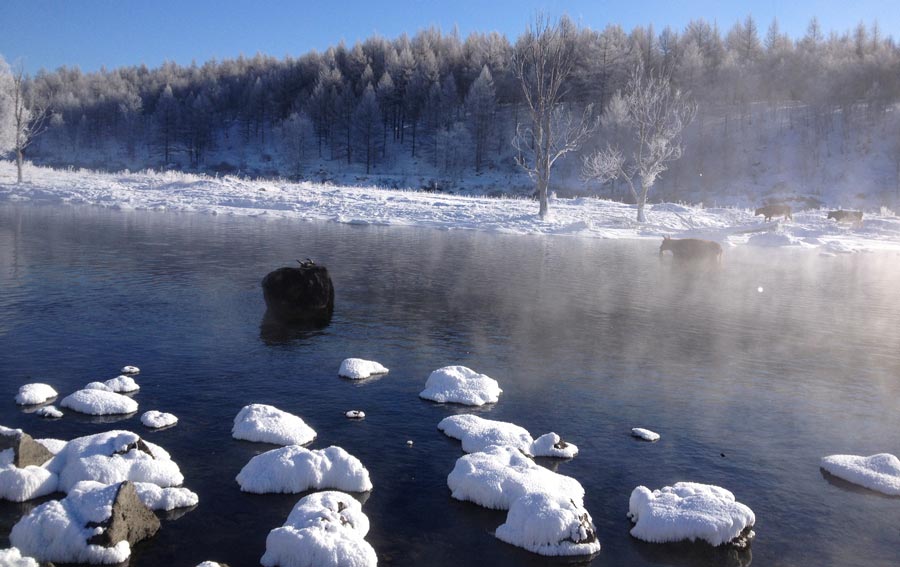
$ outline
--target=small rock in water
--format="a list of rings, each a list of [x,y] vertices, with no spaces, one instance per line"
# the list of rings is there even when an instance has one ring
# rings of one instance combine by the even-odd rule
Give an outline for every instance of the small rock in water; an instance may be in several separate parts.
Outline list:
[[[140,369],[137,367],[128,365],[123,367],[120,371],[123,374],[136,374],[140,373]]]
[[[654,442],[660,439],[660,435],[657,433],[647,429],[636,427],[637,428],[632,428],[631,433],[634,437],[650,442]]]
[[[48,418],[59,418],[63,417],[63,413],[54,406],[50,405],[41,408],[36,411],[35,414],[41,417]]]
[[[352,419],[361,419],[365,418],[365,414],[363,411],[359,410],[350,410],[345,413],[346,417]]]
[[[409,446],[413,446],[413,444],[414,444],[412,440],[407,440],[406,444]]]

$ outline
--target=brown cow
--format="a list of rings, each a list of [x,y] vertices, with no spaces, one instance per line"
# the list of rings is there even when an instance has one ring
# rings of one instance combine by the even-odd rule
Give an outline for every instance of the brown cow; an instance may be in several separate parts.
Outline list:
[[[764,215],[764,222],[770,221],[775,216],[784,216],[785,220],[792,219],[792,210],[789,205],[781,204],[774,204],[758,208],[755,211],[754,216]]]
[[[835,219],[838,223],[847,222],[852,223],[853,227],[858,227],[862,226],[863,212],[861,211],[849,211],[840,210],[828,212],[827,219]]]
[[[672,252],[674,258],[678,260],[714,260],[720,263],[723,252],[721,245],[716,242],[707,240],[690,238],[682,239],[673,239],[665,235],[659,250],[660,257],[664,251],[669,250]]]

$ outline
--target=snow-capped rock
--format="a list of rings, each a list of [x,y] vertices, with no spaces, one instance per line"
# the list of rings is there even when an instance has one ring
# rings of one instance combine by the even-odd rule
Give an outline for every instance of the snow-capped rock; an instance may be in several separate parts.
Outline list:
[[[97,389],[82,389],[66,397],[61,401],[60,405],[78,412],[93,415],[106,415],[129,414],[138,411],[138,402],[126,396],[109,391]]]
[[[714,546],[730,543],[743,548],[754,535],[752,528],[755,523],[755,515],[749,507],[736,501],[732,492],[718,486],[687,482],[681,482],[653,491],[641,485],[633,490],[629,503],[629,517],[635,524],[630,533],[636,538],[653,543],[703,540]]]
[[[142,424],[150,428],[160,428],[172,426],[178,422],[178,418],[174,415],[170,413],[160,412],[153,409],[142,414],[141,419]]]
[[[355,380],[368,378],[374,375],[379,375],[388,373],[389,369],[377,362],[356,358],[349,358],[342,361],[339,370],[339,376]]]
[[[438,424],[438,428],[450,437],[461,440],[463,452],[471,453],[481,451],[492,445],[505,445],[515,447],[527,455],[535,456],[570,458],[578,454],[578,448],[574,445],[563,441],[554,433],[545,434],[536,441],[526,429],[512,423],[485,419],[472,414],[460,414],[445,418]]]
[[[426,382],[425,389],[418,395],[423,398],[442,403],[457,403],[466,405],[479,406],[489,403],[496,403],[502,391],[497,381],[483,374],[478,373],[464,366],[447,366],[432,372]]]
[[[235,418],[232,433],[234,438],[256,442],[263,442],[281,445],[303,445],[312,442],[316,437],[316,432],[299,417],[267,404],[250,404],[242,409]]]
[[[308,450],[296,444],[266,452],[252,458],[239,473],[236,478],[241,487],[242,491],[256,493],[297,493],[312,489],[324,489],[329,488],[343,491],[364,492],[372,489],[369,473],[359,460],[339,447],[333,446],[319,450]]]
[[[57,397],[59,395],[54,388],[47,384],[41,383],[30,383],[20,387],[15,398],[16,403],[20,405],[32,405],[44,403]]]
[[[889,495],[900,496],[900,459],[891,454],[883,453],[866,457],[851,455],[833,455],[822,458],[821,468],[832,474],[849,482]]]
[[[637,438],[641,439],[645,441],[652,442],[658,441],[660,438],[659,434],[650,430],[643,428],[636,427],[631,429],[631,435]]]
[[[137,391],[141,388],[132,377],[125,375],[121,375],[106,381],[103,383],[112,391],[118,393],[129,393]]]

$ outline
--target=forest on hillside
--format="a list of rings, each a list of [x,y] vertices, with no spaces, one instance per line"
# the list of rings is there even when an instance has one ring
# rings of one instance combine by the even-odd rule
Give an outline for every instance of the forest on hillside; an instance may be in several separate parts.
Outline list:
[[[264,54],[186,66],[168,63],[152,70],[143,65],[85,73],[76,68],[42,70],[26,81],[29,95],[50,113],[45,130],[28,150],[27,158],[41,164],[114,170],[150,168],[322,180],[336,174],[352,174],[374,185],[380,177],[412,173],[437,188],[480,178],[518,180],[503,186],[506,191],[527,191],[528,179],[517,166],[512,141],[518,125],[527,119],[520,85],[512,66],[515,44],[499,33],[474,33],[465,38],[433,28],[392,39],[376,36],[349,47],[341,43],[327,50],[279,59]],[[672,199],[697,200],[720,187],[742,192],[740,185],[757,184],[767,191],[785,190],[785,174],[806,193],[816,193],[826,183],[854,186],[860,182],[828,168],[833,163],[867,162],[874,178],[860,192],[900,193],[900,124],[893,109],[900,98],[900,48],[874,24],[860,24],[848,32],[825,31],[812,19],[803,38],[790,38],[773,21],[764,32],[750,16],[726,31],[702,19],[693,20],[682,30],[636,27],[629,32],[614,24],[597,31],[563,18],[560,23],[571,28],[575,65],[566,85],[565,105],[580,111],[590,104],[600,117],[640,61],[647,73],[666,75],[698,103],[698,115],[685,134],[685,154],[661,179],[659,194]],[[626,198],[614,184],[590,185],[580,180],[580,157],[626,134],[605,119],[587,144],[560,164],[557,189]]]

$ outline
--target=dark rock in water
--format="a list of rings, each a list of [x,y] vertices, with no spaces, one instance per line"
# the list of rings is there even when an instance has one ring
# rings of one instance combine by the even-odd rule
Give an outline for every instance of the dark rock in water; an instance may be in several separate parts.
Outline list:
[[[160,522],[156,515],[142,503],[132,482],[124,481],[120,485],[112,504],[112,510],[110,518],[101,524],[106,530],[88,539],[89,544],[111,547],[124,540],[128,541],[131,546],[156,534],[160,527]]]
[[[333,313],[334,303],[334,288],[330,277],[326,268],[308,260],[295,267],[285,267],[277,269],[266,275],[262,281],[262,286],[267,309],[267,317],[286,323],[328,321]]]
[[[5,450],[10,448],[14,448],[14,458],[13,463],[16,467],[23,468],[30,465],[39,466],[53,457],[53,454],[45,447],[34,440],[31,436],[26,433],[13,430],[8,430],[8,432],[0,432],[0,450]]]

